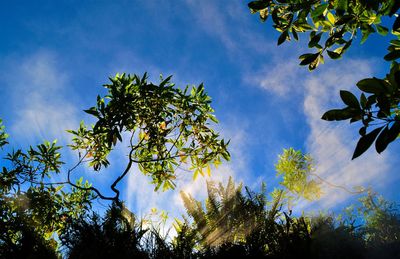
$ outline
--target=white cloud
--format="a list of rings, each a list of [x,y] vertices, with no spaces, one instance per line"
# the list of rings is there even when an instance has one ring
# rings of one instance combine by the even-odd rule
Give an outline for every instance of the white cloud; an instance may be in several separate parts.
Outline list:
[[[3,60],[3,73],[1,78],[2,84],[6,86],[7,95],[9,96],[8,105],[12,108],[8,114],[11,119],[7,121],[7,130],[10,134],[10,140],[13,146],[25,149],[30,145],[34,146],[46,140],[50,141],[57,140],[57,144],[63,146],[70,143],[71,135],[65,130],[76,128],[79,124],[77,102],[77,98],[68,90],[69,78],[66,72],[63,72],[61,62],[55,53],[44,50],[41,50],[28,56],[12,56]],[[76,154],[66,148],[61,151],[63,155],[62,160],[68,163],[62,166],[62,170],[67,170],[76,160]],[[65,180],[66,175],[54,175],[52,181],[58,181]],[[82,169],[86,174],[89,168],[85,167]]]
[[[311,154],[317,164],[315,173],[331,183],[345,187],[350,190],[355,187],[362,186],[378,189],[387,183],[386,176],[390,169],[389,149],[379,156],[372,148],[362,156],[352,161],[351,158],[358,139],[358,126],[350,125],[346,122],[328,122],[321,119],[322,114],[329,109],[338,108],[343,106],[339,96],[339,90],[357,91],[356,82],[373,74],[374,60],[341,60],[320,66],[316,71],[309,73],[305,67],[299,67],[295,59],[284,63],[276,55],[274,63],[280,66],[269,66],[261,70],[252,79],[246,78],[248,82],[252,83],[278,97],[280,102],[284,103],[304,97],[303,109],[310,132],[305,142],[306,152]],[[323,188],[324,196],[317,202],[300,204],[300,209],[313,208],[328,209],[355,197],[341,188],[332,188],[324,183]]]
[[[304,110],[310,129],[310,134],[307,140],[307,148],[316,161],[316,173],[325,179],[329,182],[351,189],[356,186],[360,186],[377,188],[386,183],[386,175],[390,168],[389,158],[390,154],[389,150],[385,151],[382,155],[378,155],[374,150],[370,150],[362,156],[352,161],[351,157],[358,138],[357,131],[358,128],[349,126],[347,122],[327,122],[320,119],[321,115],[327,110],[343,106],[339,96],[339,90],[347,90],[354,91],[356,82],[361,79],[373,75],[372,69],[373,65],[371,60],[345,60],[346,64],[340,63],[332,63],[322,69],[313,73],[313,76],[308,79],[304,82],[305,91]],[[346,201],[354,196],[341,189],[335,188],[324,185],[324,195],[318,203],[318,207],[327,209]]]
[[[41,51],[28,57],[19,59],[18,62],[9,62],[5,79],[5,83],[11,91],[13,112],[15,118],[10,130],[12,137],[22,142],[25,140],[32,144],[38,141],[56,139],[69,140],[64,130],[76,127],[78,123],[77,114],[77,109],[71,101],[71,96],[67,96],[66,88],[68,83],[68,76],[59,69],[58,60],[55,54],[45,51]]]
[[[299,67],[297,60],[291,59],[285,61],[279,60],[278,61],[276,57],[271,64],[263,68],[258,72],[251,74],[253,75],[248,74],[244,80],[278,96],[285,99],[289,98],[293,98],[293,94],[300,95],[302,88],[299,82],[299,78],[303,78],[307,76],[308,71],[303,67]]]

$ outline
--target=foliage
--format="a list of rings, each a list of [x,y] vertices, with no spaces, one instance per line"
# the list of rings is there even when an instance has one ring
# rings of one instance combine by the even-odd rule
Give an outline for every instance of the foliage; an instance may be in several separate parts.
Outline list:
[[[316,180],[312,179],[313,174],[312,173],[314,169],[313,161],[310,155],[304,154],[299,150],[295,151],[292,147],[288,149],[284,149],[282,154],[278,156],[279,158],[278,162],[275,167],[277,172],[277,176],[282,176],[284,180],[280,183],[284,188],[284,189],[289,191],[295,195],[291,197],[291,200],[302,197],[308,200],[315,200],[320,198],[321,193],[321,189],[319,184]]]
[[[159,85],[148,82],[146,74],[141,78],[136,75],[117,74],[114,78],[110,78],[111,84],[103,85],[109,93],[103,97],[97,96],[97,105],[85,111],[97,120],[91,128],[82,123],[77,131],[69,130],[74,136],[71,148],[79,151],[80,157],[86,157],[90,166],[96,171],[109,165],[108,156],[117,143],[123,141],[123,137],[128,136],[129,142],[123,142],[129,145],[128,163],[125,170],[112,184],[111,188],[115,193],[115,197],[105,197],[98,191],[93,189],[101,198],[118,200],[120,191],[116,187],[117,183],[124,178],[133,164],[138,164],[140,171],[151,177],[156,191],[162,186],[163,190],[175,187],[175,172],[181,165],[186,164],[194,173],[192,177],[196,178],[198,174],[210,173],[210,163],[219,164],[222,159],[229,160],[230,156],[227,150],[228,143],[220,139],[218,134],[209,127],[211,122],[217,122],[210,105],[211,99],[205,92],[202,84],[197,87],[181,89],[177,88],[170,82],[171,76],[161,80]]]
[[[186,258],[228,258],[235,255],[244,258],[295,258],[299,257],[316,258],[397,258],[400,254],[399,247],[399,213],[394,203],[389,203],[382,198],[376,197],[372,192],[361,198],[357,210],[337,219],[333,215],[305,216],[294,216],[282,210],[284,203],[283,196],[271,196],[272,200],[266,198],[265,189],[260,193],[250,192],[247,187],[245,193],[241,192],[241,188],[235,188],[231,178],[226,187],[219,185],[218,189],[208,183],[208,197],[204,203],[197,201],[185,193],[182,197],[188,214],[193,220],[192,226],[187,220],[183,223],[179,221],[178,238],[187,245],[186,255],[190,254],[190,250],[198,252]],[[219,235],[219,242],[205,242],[210,240],[207,235],[232,223],[237,235]],[[231,189],[234,194],[230,195],[234,204],[230,209],[225,205],[230,201],[223,201],[227,189]],[[208,205],[217,198],[221,203],[215,208]],[[241,229],[242,224],[246,225],[248,229]]]
[[[0,118],[0,147],[1,149],[4,145],[8,144],[7,137],[8,139],[8,133],[7,135],[5,131],[5,127],[2,123],[2,121]]]
[[[361,233],[351,224],[345,224],[342,222],[338,221],[331,215],[319,215],[310,219],[310,230],[312,234],[311,241],[312,245],[310,250],[313,258],[365,258],[365,242]]]
[[[97,97],[97,105],[85,111],[97,119],[95,125],[88,127],[82,122],[78,131],[69,130],[74,136],[73,143],[69,146],[74,150],[78,150],[79,158],[76,164],[66,171],[61,154],[61,147],[55,142],[45,142],[36,146],[30,146],[27,151],[21,149],[13,150],[5,156],[0,178],[0,209],[1,215],[0,228],[1,232],[0,241],[0,258],[4,255],[10,256],[32,252],[38,256],[47,251],[54,254],[58,246],[57,239],[62,235],[66,243],[79,247],[79,243],[74,238],[75,232],[66,232],[67,223],[75,222],[74,231],[78,231],[93,226],[93,234],[116,230],[122,227],[122,236],[132,231],[122,223],[105,221],[105,229],[99,229],[97,216],[92,217],[92,225],[84,221],[74,221],[83,218],[91,205],[91,201],[95,196],[119,202],[119,191],[116,187],[136,162],[142,172],[151,176],[157,190],[162,184],[164,189],[174,188],[175,171],[183,164],[194,172],[194,177],[205,172],[210,173],[210,163],[217,165],[224,159],[229,159],[226,142],[220,138],[210,127],[211,122],[217,122],[210,105],[211,99],[205,92],[203,86],[181,89],[174,87],[169,78],[163,79],[158,86],[147,82],[147,75],[140,77],[122,74],[110,79],[112,83],[104,86],[108,91],[106,97]],[[96,171],[109,165],[108,156],[117,143],[129,134],[129,147],[128,164],[123,173],[112,183],[111,188],[116,194],[112,197],[107,197],[81,177],[76,183],[72,179],[72,172],[87,162]],[[0,147],[4,148],[8,143],[5,127],[0,123]],[[160,240],[156,230],[148,242]],[[116,212],[112,209],[110,219],[117,220],[119,216],[112,216]],[[54,181],[55,178],[67,177],[64,181]]]
[[[205,211],[201,202],[197,201],[188,194],[181,192],[181,195],[188,214],[193,220],[193,224],[188,232],[192,237],[196,239],[197,247],[192,242],[192,247],[196,247],[207,258],[211,258],[214,256],[226,256],[235,254],[245,256],[287,255],[302,247],[307,242],[309,234],[307,224],[304,218],[291,218],[289,214],[280,212],[282,205],[282,196],[278,197],[274,197],[272,201],[268,202],[264,192],[264,187],[262,193],[255,193],[246,188],[246,192],[242,193],[240,184],[237,188],[231,177],[226,187],[219,184],[217,188],[214,182],[208,182],[207,186],[208,192],[208,197],[205,203]],[[178,232],[178,237],[181,238],[182,234],[183,225],[186,231],[189,226],[187,220],[186,223],[179,225]],[[197,236],[192,235],[194,230]]]
[[[400,132],[400,115],[399,110],[400,90],[400,65],[394,61],[390,72],[384,79],[372,78],[363,79],[357,83],[357,87],[363,92],[358,100],[351,92],[345,91],[341,91],[340,95],[343,101],[347,106],[342,109],[336,109],[328,111],[321,117],[326,120],[343,120],[350,119],[351,122],[361,121],[362,124],[359,130],[360,137],[353,155],[353,159],[361,155],[375,142],[376,151],[379,153],[383,152],[390,143],[397,139]],[[367,130],[373,128],[368,133]]]
[[[361,43],[365,42],[370,34],[377,33],[385,36],[390,32],[398,39],[390,40],[389,52],[383,59],[392,62],[392,67],[385,79],[379,79],[374,77],[361,80],[356,85],[362,92],[359,101],[353,93],[346,91],[341,91],[340,96],[346,106],[342,109],[334,109],[327,112],[321,118],[325,120],[348,120],[352,123],[358,121],[362,122],[359,132],[360,137],[353,155],[353,159],[361,155],[375,142],[376,151],[380,153],[385,150],[387,146],[397,138],[400,132],[399,101],[399,87],[400,81],[399,64],[395,62],[400,56],[400,17],[398,13],[400,2],[395,0],[322,0],[257,0],[247,4],[253,13],[258,13],[263,21],[272,16],[273,27],[281,33],[278,41],[278,45],[292,38],[298,40],[298,33],[309,32],[309,40],[308,47],[317,51],[313,53],[307,53],[300,56],[300,65],[306,65],[313,71],[319,64],[324,62],[325,53],[332,59],[339,59],[351,45],[357,36],[361,35]],[[383,26],[382,19],[391,24],[390,28]]]
[[[181,196],[188,214],[192,217],[196,225],[199,241],[206,246],[217,246],[223,243],[229,242],[232,243],[244,238],[252,225],[252,217],[248,215],[245,215],[245,201],[240,194],[242,186],[240,185],[236,187],[231,177],[226,187],[220,185],[216,187],[214,182],[207,182],[208,198],[206,201],[206,211],[203,210],[202,202],[197,201],[188,194],[181,192]]]
[[[310,32],[310,36],[308,47],[318,51],[315,53],[308,53],[300,56],[301,61],[300,65],[308,65],[309,69],[313,70],[321,63],[323,63],[325,52],[332,59],[339,59],[351,45],[354,39],[361,33],[361,44],[373,33],[378,33],[384,36],[388,34],[389,29],[382,25],[382,19],[387,16],[391,17],[396,14],[400,6],[399,1],[391,0],[387,1],[379,0],[374,1],[360,0],[283,0],[279,1],[271,0],[257,0],[247,4],[253,13],[259,13],[262,21],[266,21],[267,17],[272,15],[273,27],[281,33],[278,41],[278,45],[293,38],[298,41],[298,33]],[[400,18],[397,17],[392,26],[392,32],[395,36],[400,34]],[[395,58],[397,52],[390,54]],[[321,39],[326,41],[324,43],[320,43]]]
[[[282,210],[283,206],[282,197],[267,198],[264,187],[260,193],[251,192],[247,187],[243,193],[240,186],[235,186],[231,178],[226,187],[215,183],[208,183],[209,198],[204,202],[196,201],[188,195],[182,195],[189,215],[194,221],[192,225],[187,219],[183,222],[176,220],[177,236],[170,242],[167,235],[161,235],[160,228],[144,227],[144,221],[138,221],[133,213],[127,210],[122,203],[114,202],[102,218],[96,214],[82,214],[77,218],[69,218],[60,237],[63,255],[69,258],[123,258],[127,257],[144,258],[230,258],[234,257],[249,258],[295,258],[299,257],[318,258],[398,258],[399,215],[394,205],[372,195],[363,198],[358,211],[341,220],[335,220],[333,216],[321,215],[317,217],[295,216]],[[29,244],[22,253],[5,253],[9,250],[1,250],[6,257],[21,255],[25,257],[27,250],[33,258],[57,258],[54,250],[45,240],[37,235],[41,231],[37,228],[23,234],[25,238],[37,238],[36,245]],[[6,249],[13,248],[11,244],[2,243]],[[362,217],[355,226],[355,217]],[[232,227],[235,231],[226,228],[226,226]],[[218,238],[209,239],[208,235]],[[223,200],[224,196],[232,199]],[[197,216],[203,214],[203,218]]]
[[[29,257],[48,258],[56,256],[55,251],[58,247],[57,236],[64,230],[67,220],[76,218],[90,208],[91,193],[76,188],[66,189],[62,184],[45,182],[60,172],[63,163],[60,159],[59,146],[56,146],[56,142],[51,143],[47,142],[29,148],[26,152],[20,149],[8,153],[3,160],[3,167],[0,175],[0,257]],[[5,139],[4,127],[2,127],[0,135]],[[3,146],[8,143],[3,139]]]
[[[146,231],[131,218],[127,219],[123,214],[124,209],[123,204],[112,203],[114,204],[108,209],[104,218],[100,218],[96,213],[88,217],[83,216],[76,220],[73,220],[68,223],[67,230],[61,236],[61,241],[69,258],[125,258],[129,257],[140,258],[149,258],[141,246],[140,241]]]
[[[400,239],[399,241],[400,233],[400,216],[398,211],[398,207],[394,202],[389,202],[382,197],[376,195],[376,193],[369,192],[368,194],[360,199],[361,205],[358,209],[358,213],[363,220],[364,225],[363,226],[365,234],[365,238],[371,246],[381,246],[386,247],[386,249],[398,247],[395,251],[400,255]]]

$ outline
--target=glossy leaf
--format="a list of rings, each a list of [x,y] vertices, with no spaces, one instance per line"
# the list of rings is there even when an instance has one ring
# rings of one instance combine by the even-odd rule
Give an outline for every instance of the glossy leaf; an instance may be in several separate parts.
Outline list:
[[[384,91],[383,86],[383,84],[380,79],[374,78],[368,78],[362,80],[357,83],[357,87],[362,91],[368,93],[379,94]]]
[[[395,50],[388,53],[388,54],[384,56],[384,59],[387,61],[392,61],[397,59],[400,58],[400,50]]]
[[[354,109],[350,108],[346,108],[342,109],[333,109],[328,111],[324,113],[321,119],[329,121],[335,121],[346,120],[358,115],[360,112]]]
[[[352,159],[354,159],[358,157],[364,153],[372,144],[375,140],[379,133],[382,129],[384,127],[381,127],[377,128],[365,135],[360,138],[354,151]]]
[[[376,150],[379,154],[383,151],[385,150],[389,143],[388,138],[388,128],[386,125],[377,138],[375,142],[375,146]]]
[[[385,27],[380,25],[376,25],[377,31],[377,32],[383,36],[386,36],[387,35],[389,31],[388,28]]]
[[[248,7],[253,10],[257,11],[267,8],[269,5],[268,1],[265,1],[261,0],[259,1],[253,1],[249,3],[248,2]]]
[[[319,53],[312,54],[312,53],[310,54],[305,54],[300,56],[299,59],[301,60],[300,65],[308,65],[313,62],[317,59],[318,59]]]
[[[334,2],[334,6],[336,10],[340,12],[341,11],[346,12],[348,8],[348,0],[335,0]]]
[[[392,30],[395,31],[399,31],[400,29],[400,16],[398,16],[393,24]]]
[[[350,92],[349,91],[341,90],[340,92],[340,96],[344,103],[350,107],[357,109],[361,108],[357,98]]]
[[[287,40],[288,36],[288,32],[286,31],[284,31],[284,33],[283,31],[278,39],[277,45],[280,45]]]
[[[327,52],[330,58],[333,59],[339,59],[341,56],[342,55],[338,53],[333,51],[327,50]]]

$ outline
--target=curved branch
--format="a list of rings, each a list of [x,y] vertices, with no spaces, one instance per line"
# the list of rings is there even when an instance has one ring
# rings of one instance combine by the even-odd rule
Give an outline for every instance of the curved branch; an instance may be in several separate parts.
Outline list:
[[[367,191],[368,190],[353,191],[344,186],[334,184],[328,181],[316,174],[310,172],[310,176],[311,175],[317,178],[322,182],[333,188],[339,188],[351,194],[361,194]]]

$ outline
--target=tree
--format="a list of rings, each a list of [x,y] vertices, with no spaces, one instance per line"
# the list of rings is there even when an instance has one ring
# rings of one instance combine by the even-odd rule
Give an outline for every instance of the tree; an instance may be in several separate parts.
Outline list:
[[[59,147],[55,146],[55,142],[51,143],[47,142],[36,147],[30,147],[28,151],[14,150],[6,155],[0,176],[0,257],[10,258],[8,257],[56,258],[56,251],[59,247],[56,240],[58,235],[64,231],[67,221],[77,218],[90,208],[91,193],[75,188],[67,189],[62,185],[55,187],[56,183],[46,183],[44,179],[50,179],[53,174],[60,173],[60,167],[62,163],[60,159]],[[1,148],[8,144],[4,126],[0,125],[0,144]],[[76,186],[83,186],[79,181]]]
[[[116,186],[129,172],[133,165],[137,164],[140,170],[151,177],[157,191],[162,185],[164,190],[175,187],[175,173],[182,165],[194,171],[194,178],[199,174],[210,173],[210,163],[219,164],[222,159],[229,159],[228,145],[209,125],[217,121],[210,106],[211,98],[205,93],[203,85],[197,87],[178,89],[170,81],[171,77],[164,79],[157,85],[147,82],[147,74],[141,77],[122,74],[110,79],[111,83],[104,86],[109,91],[106,96],[97,98],[97,105],[85,111],[95,117],[96,121],[94,125],[88,126],[82,122],[78,130],[69,130],[74,136],[71,148],[78,151],[78,161],[67,170],[63,170],[65,163],[62,159],[61,147],[55,142],[45,142],[36,146],[31,146],[26,150],[12,150],[5,156],[0,178],[0,257],[17,255],[33,247],[38,251],[45,251],[49,246],[50,252],[60,248],[56,240],[66,229],[67,222],[83,217],[91,207],[91,201],[97,197],[118,202],[120,193]],[[75,181],[72,176],[82,165],[87,164],[97,171],[109,165],[108,156],[119,141],[129,146],[128,160],[126,168],[111,186],[114,196],[104,196],[101,191],[90,184],[81,177]],[[8,148],[8,136],[0,120],[0,148]],[[63,181],[53,181],[55,175],[67,178]],[[123,139],[128,136],[128,140]]]
[[[303,198],[310,201],[319,199],[322,194],[321,185],[324,184],[332,188],[341,189],[350,194],[360,194],[367,193],[370,189],[361,187],[357,187],[350,189],[344,186],[336,184],[326,180],[317,174],[315,172],[315,165],[311,155],[302,153],[300,150],[295,150],[292,148],[284,149],[278,160],[277,164],[275,166],[277,176],[282,178],[280,185],[284,188],[276,191],[277,195],[282,195],[287,201],[289,205],[299,199]]]
[[[354,40],[360,35],[362,44],[370,35],[377,32],[385,37],[389,32],[398,38],[390,41],[388,49],[389,53],[383,59],[392,62],[390,71],[385,78],[379,79],[374,77],[361,80],[356,84],[362,93],[359,99],[349,91],[341,91],[340,96],[346,107],[327,111],[321,118],[328,121],[337,120],[350,120],[350,123],[360,121],[361,125],[359,132],[360,136],[352,158],[356,158],[362,154],[375,142],[376,151],[380,153],[384,151],[388,145],[396,139],[400,132],[400,115],[399,111],[400,105],[400,66],[396,61],[400,56],[400,17],[398,13],[400,2],[395,0],[309,0],[259,0],[250,2],[248,6],[253,13],[259,13],[261,20],[265,21],[271,15],[274,28],[281,33],[277,45],[292,39],[299,40],[298,33],[304,33],[309,32],[309,39],[308,48],[315,49],[316,53],[307,53],[300,56],[300,65],[307,66],[311,70],[316,69],[320,63],[324,63],[324,54],[333,59],[339,59],[352,44]],[[383,18],[390,24],[390,29],[382,25]]]
[[[284,196],[288,198],[289,202],[291,202],[301,197],[310,200],[315,200],[320,198],[321,193],[320,182],[311,178],[318,176],[313,173],[314,169],[313,161],[310,155],[304,154],[299,150],[295,151],[292,147],[288,149],[284,149],[283,152],[279,157],[278,163],[275,165],[277,176],[282,176],[282,180],[279,184],[284,187],[285,192]],[[323,179],[319,177],[318,180]]]
[[[128,162],[126,168],[118,178],[112,183],[111,188],[115,195],[110,197],[104,196],[95,188],[82,188],[70,182],[73,186],[82,189],[94,191],[102,199],[119,200],[119,190],[115,187],[129,172],[133,164],[137,164],[141,172],[151,177],[156,191],[162,186],[164,190],[175,187],[175,172],[182,164],[186,164],[194,173],[193,177],[196,178],[198,174],[204,175],[205,171],[210,175],[210,163],[220,164],[222,159],[229,160],[230,156],[227,147],[229,141],[225,142],[210,126],[210,122],[217,122],[210,105],[211,99],[205,92],[202,84],[197,87],[178,89],[170,82],[171,76],[161,80],[159,85],[147,82],[147,74],[140,78],[136,75],[117,74],[114,78],[110,78],[111,84],[104,85],[108,92],[106,96],[97,98],[97,104],[85,111],[96,119],[95,125],[87,126],[82,122],[77,131],[69,130],[74,136],[71,148],[79,152],[80,162],[86,162],[96,171],[109,165],[108,156],[118,142],[123,142],[123,137],[128,139],[123,143],[129,146]]]

